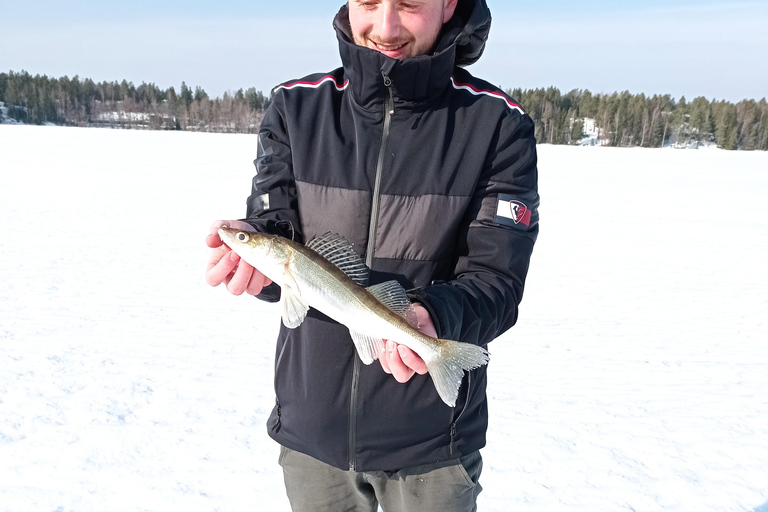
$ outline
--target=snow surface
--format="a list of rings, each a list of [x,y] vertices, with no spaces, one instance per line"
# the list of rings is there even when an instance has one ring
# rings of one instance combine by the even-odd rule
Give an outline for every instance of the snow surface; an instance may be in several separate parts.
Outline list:
[[[0,125],[0,511],[288,511],[275,445],[263,426],[273,403],[272,368],[279,314],[275,306],[208,287],[202,278],[208,250],[202,241],[212,220],[242,216],[253,170],[255,136]],[[540,146],[541,234],[535,249],[518,325],[490,346],[490,424],[479,504],[480,511],[768,511],[768,280],[768,154],[761,152],[693,152],[595,147]]]
[[[601,131],[597,125],[595,119],[591,118],[583,118],[584,125],[583,126],[583,137],[579,140],[579,145],[584,146],[591,146],[602,145],[600,137]]]

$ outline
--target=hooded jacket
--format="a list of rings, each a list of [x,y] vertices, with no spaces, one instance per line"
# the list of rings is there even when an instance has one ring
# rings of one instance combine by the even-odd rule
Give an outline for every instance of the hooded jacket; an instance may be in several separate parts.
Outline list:
[[[444,26],[432,53],[399,61],[353,43],[345,5],[334,19],[343,67],[329,73],[312,75],[277,86],[261,126],[252,193],[247,202],[247,221],[259,231],[279,234],[305,242],[326,232],[339,233],[352,242],[371,269],[371,284],[396,279],[430,312],[439,337],[485,346],[515,323],[538,226],[537,168],[533,123],[523,110],[500,90],[459,67],[475,62],[482,54],[492,18],[484,0],[460,0],[453,18]],[[465,374],[456,407],[447,406],[439,397],[429,375],[416,375],[403,385],[384,372],[379,363],[362,365],[346,328],[313,309],[297,329],[280,328],[275,363],[276,404],[268,421],[268,434],[281,444],[342,469],[394,471],[411,466],[458,458],[484,446],[488,419],[485,366]],[[259,297],[269,301],[279,300],[279,288],[271,284]]]

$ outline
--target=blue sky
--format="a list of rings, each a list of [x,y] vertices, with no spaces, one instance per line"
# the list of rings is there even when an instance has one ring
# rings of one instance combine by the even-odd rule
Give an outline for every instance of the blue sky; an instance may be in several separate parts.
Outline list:
[[[223,0],[214,3],[195,0],[135,0],[124,3],[83,0],[75,3],[49,0],[0,1],[3,23],[0,27],[0,69],[55,76],[74,75],[101,80],[129,79],[135,83],[154,82],[160,86],[200,85],[212,95],[252,86],[264,91],[285,80],[337,67],[339,63],[331,19],[342,2],[298,0],[283,3],[263,0]],[[682,95],[734,100],[768,96],[768,0],[735,2],[697,0],[593,1],[588,2],[488,0],[494,19],[486,53],[470,71],[504,88],[557,86],[564,91],[581,87],[596,92],[669,93],[678,98]]]

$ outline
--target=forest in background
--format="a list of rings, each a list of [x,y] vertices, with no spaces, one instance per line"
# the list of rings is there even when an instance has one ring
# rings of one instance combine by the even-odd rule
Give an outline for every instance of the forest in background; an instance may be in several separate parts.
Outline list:
[[[563,95],[557,88],[551,87],[546,89],[508,90],[508,94],[519,101],[536,123],[536,140],[541,143],[564,144],[579,144],[584,135],[585,120],[593,120],[599,134],[598,141],[601,145],[618,146],[660,147],[670,145],[678,147],[698,147],[703,144],[715,144],[721,148],[732,150],[768,150],[768,103],[764,97],[760,100],[743,100],[735,104],[724,100],[718,101],[699,96],[689,102],[683,96],[677,101],[669,95],[632,94],[627,91],[610,94],[593,94],[587,90],[574,90]]]
[[[173,87],[162,89],[153,83],[136,85],[129,81],[98,82],[88,79],[62,77],[58,79],[39,75],[31,76],[28,72],[11,73],[0,73],[0,101],[6,104],[8,117],[27,124],[52,124],[69,126],[216,132],[231,133],[257,133],[269,98],[253,88],[232,93],[226,92],[222,98],[212,98],[199,86],[193,89],[183,82],[178,91]]]
[[[555,87],[536,89],[508,89],[506,93],[517,100],[535,121],[537,142],[556,144],[595,144],[624,147],[660,147],[671,145],[678,147],[696,147],[714,144],[721,148],[735,150],[768,150],[768,104],[765,98],[744,100],[737,103],[698,97],[689,102],[684,96],[677,101],[669,95],[632,94],[628,91],[594,95],[588,90],[575,89],[565,94]],[[200,87],[190,88],[183,81],[178,91],[173,87],[162,89],[153,83],[136,85],[129,81],[97,82],[76,76],[56,78],[12,71],[0,74],[0,101],[5,104],[7,117],[26,124],[51,124],[71,126],[243,133],[256,133],[271,98],[255,88],[224,93],[221,98],[212,98]]]

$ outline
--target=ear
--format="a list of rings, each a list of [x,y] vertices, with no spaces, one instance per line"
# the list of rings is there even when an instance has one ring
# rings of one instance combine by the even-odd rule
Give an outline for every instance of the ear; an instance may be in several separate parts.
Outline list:
[[[453,15],[457,5],[458,0],[446,0],[444,7],[443,20],[443,24],[450,20]]]

